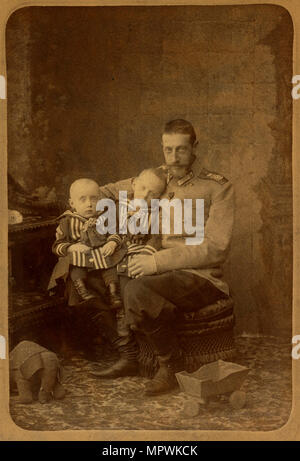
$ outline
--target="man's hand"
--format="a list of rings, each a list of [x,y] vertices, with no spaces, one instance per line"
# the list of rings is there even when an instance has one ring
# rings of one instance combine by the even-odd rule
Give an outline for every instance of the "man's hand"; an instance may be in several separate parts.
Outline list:
[[[128,273],[130,277],[138,278],[139,277],[147,275],[152,275],[157,273],[157,269],[155,259],[153,255],[134,255],[130,260],[128,264]]]
[[[104,257],[109,256],[113,254],[117,246],[117,243],[114,241],[109,241],[111,242],[107,242],[101,249],[101,251]]]
[[[77,244],[73,244],[68,247],[67,252],[69,253],[73,252],[77,252],[84,253],[90,250],[90,248],[86,245],[82,243],[75,243]]]

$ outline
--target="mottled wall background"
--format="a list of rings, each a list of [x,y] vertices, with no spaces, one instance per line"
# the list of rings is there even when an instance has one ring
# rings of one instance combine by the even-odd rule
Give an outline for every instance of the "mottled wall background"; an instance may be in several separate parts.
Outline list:
[[[265,334],[290,334],[292,305],[292,218],[291,151],[292,109],[291,96],[293,26],[287,10],[273,5],[248,6],[114,7],[32,7],[19,10],[10,17],[7,27],[8,119],[8,153],[9,171],[30,193],[45,186],[60,199],[66,197],[68,186],[77,176],[92,176],[102,184],[135,175],[144,167],[161,164],[160,134],[163,124],[170,119],[180,117],[190,120],[195,126],[200,142],[198,163],[225,175],[235,184],[237,201],[236,225],[230,258],[226,266],[227,277],[235,298],[238,331]]]

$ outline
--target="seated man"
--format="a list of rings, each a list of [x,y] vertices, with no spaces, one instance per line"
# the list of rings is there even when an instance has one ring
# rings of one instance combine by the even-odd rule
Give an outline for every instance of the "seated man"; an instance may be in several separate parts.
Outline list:
[[[229,295],[229,288],[223,279],[221,267],[227,257],[232,233],[234,213],[233,188],[229,181],[221,175],[202,169],[198,175],[194,173],[192,167],[198,142],[193,126],[187,121],[178,119],[166,124],[162,137],[162,142],[167,178],[167,187],[163,197],[170,199],[178,198],[183,204],[185,199],[204,199],[204,240],[191,245],[186,245],[186,238],[192,236],[185,233],[185,227],[181,234],[172,233],[174,226],[171,215],[171,233],[162,236],[162,250],[152,255],[138,255],[133,258],[129,266],[130,275],[137,277],[129,280],[123,291],[127,322],[136,330],[143,332],[157,354],[160,367],[156,374],[146,387],[146,395],[153,395],[169,391],[176,386],[175,373],[180,370],[180,353],[175,331],[174,332],[177,311],[192,312]],[[101,191],[105,196],[117,198],[119,190],[130,189],[130,181],[121,181],[113,185],[106,185]]]

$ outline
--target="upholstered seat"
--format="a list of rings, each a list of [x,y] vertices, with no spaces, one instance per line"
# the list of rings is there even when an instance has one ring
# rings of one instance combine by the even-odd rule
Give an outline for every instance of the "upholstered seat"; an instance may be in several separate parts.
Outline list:
[[[235,320],[233,310],[233,302],[232,298],[226,298],[191,313],[179,315],[177,334],[183,358],[184,369],[189,372],[193,372],[202,365],[219,359],[228,360],[232,359],[235,351],[234,342],[234,326]],[[157,360],[150,345],[148,344],[144,335],[136,334],[136,338],[139,344],[140,350],[139,357],[140,371],[143,376],[152,377],[158,366]]]

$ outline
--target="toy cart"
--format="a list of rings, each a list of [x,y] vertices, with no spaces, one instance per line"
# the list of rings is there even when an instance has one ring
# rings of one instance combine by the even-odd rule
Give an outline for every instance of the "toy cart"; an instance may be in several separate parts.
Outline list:
[[[228,395],[230,404],[236,409],[240,409],[244,407],[246,400],[246,393],[240,390],[241,386],[249,372],[249,368],[233,363],[220,360],[204,365],[196,371],[192,373],[182,372],[176,373],[176,377],[182,392],[193,398],[185,403],[184,411],[187,416],[197,416],[200,411],[201,405],[206,404],[211,397],[221,395]]]

